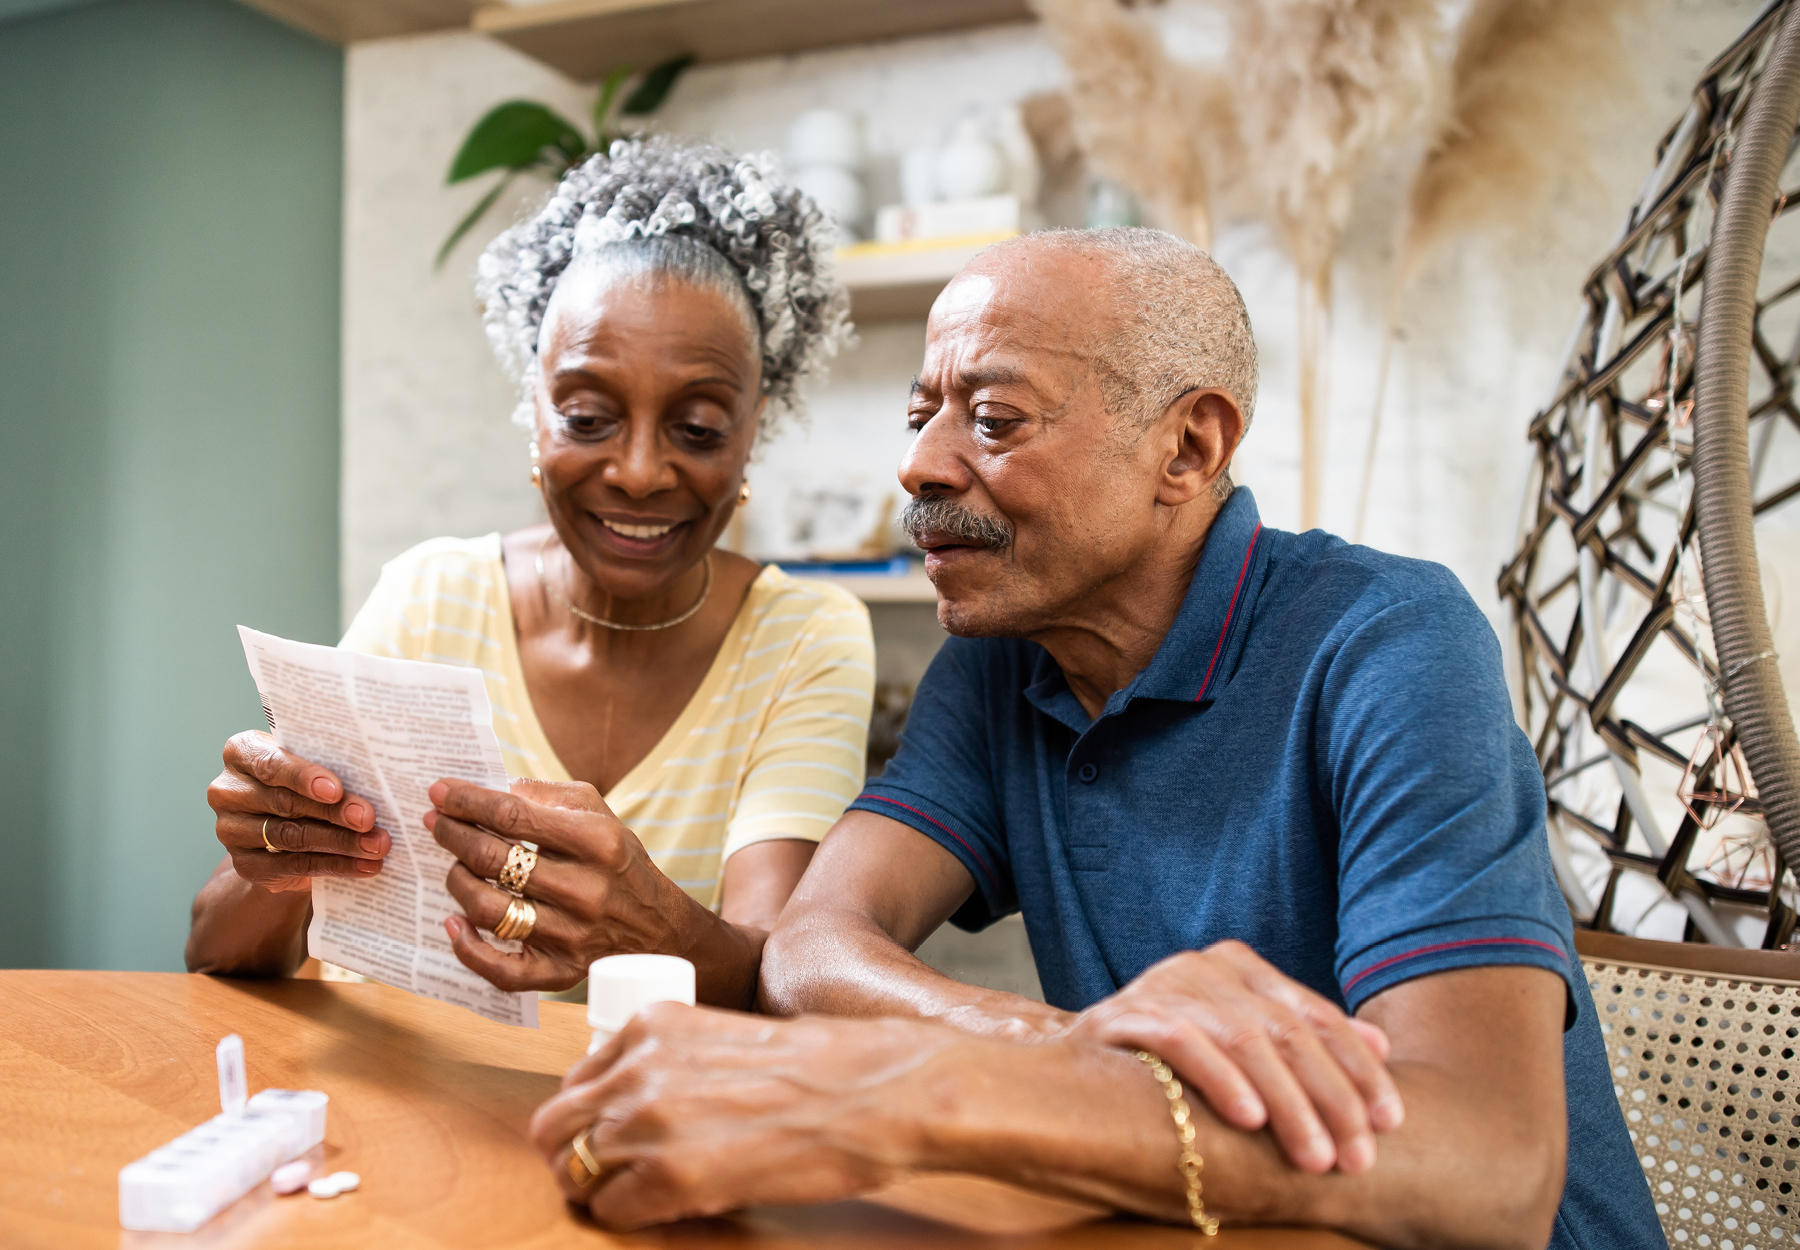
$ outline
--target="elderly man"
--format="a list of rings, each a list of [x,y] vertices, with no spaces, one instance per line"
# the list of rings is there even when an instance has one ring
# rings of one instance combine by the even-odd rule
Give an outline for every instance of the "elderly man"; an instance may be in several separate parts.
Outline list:
[[[1262,526],[1249,491],[1231,488],[1228,467],[1255,403],[1255,345],[1238,291],[1204,252],[1151,230],[1037,234],[984,252],[938,298],[909,410],[916,439],[900,470],[949,639],[919,689],[899,755],[827,836],[765,949],[761,995],[770,1011],[883,1018],[778,1023],[679,1008],[656,1009],[576,1070],[536,1122],[540,1142],[600,1219],[623,1226],[756,1202],[837,1198],[919,1170],[969,1171],[1169,1219],[1319,1223],[1392,1246],[1640,1247],[1663,1244],[1652,1202],[1613,1095],[1599,1028],[1544,848],[1542,786],[1530,746],[1513,724],[1492,630],[1444,568]],[[909,953],[946,919],[974,929],[1022,910],[1049,1006],[950,981]]]

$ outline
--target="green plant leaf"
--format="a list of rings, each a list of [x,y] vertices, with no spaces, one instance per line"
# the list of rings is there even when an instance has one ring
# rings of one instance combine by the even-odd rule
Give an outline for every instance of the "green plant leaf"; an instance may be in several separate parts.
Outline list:
[[[593,118],[595,133],[595,151],[604,152],[609,149],[613,137],[607,123],[613,102],[624,81],[632,72],[629,66],[622,66],[611,70],[600,86],[593,109]]]
[[[434,272],[441,269],[448,257],[458,244],[491,208],[517,175],[519,171],[513,169],[501,178],[477,203],[474,207],[456,226],[437,252],[433,265]]]
[[[641,116],[654,112],[663,102],[684,71],[696,59],[691,55],[682,55],[658,65],[647,72],[641,81],[621,107],[622,115]]]
[[[565,169],[587,154],[586,140],[572,124],[542,104],[516,99],[495,107],[471,129],[451,166],[447,180],[451,185],[496,168],[518,171],[539,164],[554,164]],[[546,160],[547,150],[556,155]]]

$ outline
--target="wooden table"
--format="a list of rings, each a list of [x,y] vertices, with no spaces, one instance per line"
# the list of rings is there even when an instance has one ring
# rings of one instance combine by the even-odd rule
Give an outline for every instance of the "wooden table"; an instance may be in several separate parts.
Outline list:
[[[1076,1211],[973,1178],[923,1178],[873,1199],[802,1209],[770,1209],[621,1236],[608,1235],[566,1204],[524,1133],[530,1116],[585,1047],[587,1028],[579,1006],[544,1002],[540,1031],[513,1029],[385,986],[307,981],[238,981],[179,974],[0,971],[0,1243],[10,1250],[28,1247],[215,1250],[222,1247],[471,1248],[494,1250],[571,1246],[670,1247],[682,1250],[971,1250],[1003,1244],[1009,1249],[1197,1250],[1204,1240],[1193,1232],[1120,1220],[1082,1221]],[[245,1038],[251,1092],[267,1087],[320,1089],[331,1095],[323,1168],[359,1171],[362,1189],[334,1200],[274,1196],[266,1183],[193,1235],[124,1233],[118,1226],[117,1170],[218,1112],[214,1045],[230,1031]],[[1263,1229],[1223,1233],[1208,1250],[1344,1250],[1358,1243],[1317,1231]]]

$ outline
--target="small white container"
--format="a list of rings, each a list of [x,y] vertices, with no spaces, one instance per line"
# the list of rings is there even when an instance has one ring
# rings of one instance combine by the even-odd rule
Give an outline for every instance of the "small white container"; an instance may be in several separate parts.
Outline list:
[[[612,955],[592,962],[589,969],[587,1018],[593,1031],[587,1054],[595,1053],[623,1028],[642,1007],[659,1002],[695,1003],[695,967],[684,958],[657,954]]]
[[[810,165],[796,169],[792,175],[793,185],[812,199],[823,213],[835,223],[847,241],[855,236],[867,212],[866,194],[860,177],[850,169],[834,165]]]
[[[838,166],[854,171],[860,168],[863,160],[861,126],[857,115],[841,110],[825,108],[810,110],[799,115],[787,130],[785,146],[789,169],[820,165]]]
[[[917,209],[935,202],[940,198],[937,183],[938,149],[931,147],[916,147],[904,152],[900,160],[899,175],[902,202],[905,207]]]
[[[965,200],[994,195],[1004,189],[1006,170],[1002,155],[995,145],[983,136],[980,125],[972,118],[960,123],[951,141],[939,154],[936,173],[937,193],[946,200]]]
[[[134,1231],[191,1232],[272,1174],[274,1169],[322,1141],[328,1096],[315,1091],[266,1091],[250,1100],[244,1112],[218,1116],[119,1171],[120,1218],[123,1228]]]

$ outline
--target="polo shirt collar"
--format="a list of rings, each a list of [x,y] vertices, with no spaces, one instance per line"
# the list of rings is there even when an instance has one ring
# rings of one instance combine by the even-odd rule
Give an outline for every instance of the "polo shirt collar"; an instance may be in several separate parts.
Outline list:
[[[1231,671],[1251,614],[1258,582],[1255,558],[1263,526],[1252,493],[1246,486],[1235,489],[1208,531],[1197,567],[1177,616],[1149,665],[1120,695],[1189,702],[1216,698]]]
[[[1251,491],[1238,486],[1215,519],[1204,541],[1200,559],[1176,618],[1148,666],[1131,683],[1110,698],[1102,716],[1120,711],[1135,697],[1193,703],[1216,698],[1235,665],[1259,583],[1256,555],[1263,525]],[[1040,711],[1081,734],[1092,724],[1054,660],[1046,653],[1040,657],[1036,679],[1025,689],[1026,698]]]

